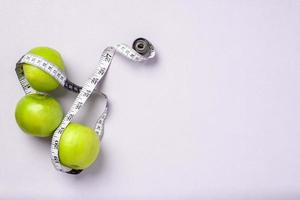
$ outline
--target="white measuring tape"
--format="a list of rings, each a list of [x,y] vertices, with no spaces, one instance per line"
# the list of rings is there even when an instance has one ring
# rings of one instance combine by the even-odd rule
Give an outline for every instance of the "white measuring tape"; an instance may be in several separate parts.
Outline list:
[[[59,159],[59,144],[60,138],[66,128],[76,114],[92,93],[96,93],[104,96],[106,103],[104,110],[96,122],[95,131],[98,135],[100,140],[102,139],[104,127],[104,123],[108,113],[108,99],[106,95],[95,88],[104,76],[106,73],[112,61],[115,52],[117,52],[129,59],[133,61],[140,62],[145,61],[155,56],[155,51],[153,45],[147,40],[143,38],[137,38],[133,44],[133,48],[131,48],[125,44],[118,44],[114,47],[107,47],[102,54],[98,65],[94,73],[82,87],[75,84],[67,79],[66,75],[57,66],[41,57],[30,53],[24,55],[16,64],[16,71],[17,75],[25,94],[39,93],[33,89],[25,78],[23,68],[23,64],[29,64],[39,68],[47,73],[57,80],[63,87],[74,92],[79,93],[66,115],[59,126],[55,131],[52,138],[51,149],[51,159],[54,166],[59,171],[71,174],[78,174],[83,170],[75,170],[62,165]]]

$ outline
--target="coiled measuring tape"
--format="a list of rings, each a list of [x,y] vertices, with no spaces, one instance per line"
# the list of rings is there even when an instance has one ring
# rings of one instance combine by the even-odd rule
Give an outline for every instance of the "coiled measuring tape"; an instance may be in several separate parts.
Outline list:
[[[51,159],[55,168],[59,171],[71,174],[79,174],[82,170],[71,169],[61,164],[59,158],[59,141],[65,129],[92,93],[103,95],[106,102],[104,110],[96,122],[94,129],[100,140],[102,139],[104,131],[104,123],[108,113],[108,97],[103,93],[95,88],[105,75],[109,67],[116,52],[135,62],[141,62],[153,58],[155,55],[155,51],[153,45],[147,40],[143,38],[138,38],[133,43],[133,47],[131,48],[125,44],[118,44],[113,47],[108,47],[104,50],[94,73],[93,74],[82,87],[77,85],[69,80],[67,78],[63,71],[59,69],[56,65],[39,56],[30,53],[26,54],[17,62],[15,70],[21,85],[25,93],[26,94],[39,93],[32,88],[25,77],[23,69],[23,64],[29,64],[39,68],[50,75],[58,81],[60,85],[69,90],[76,93],[79,93],[72,105],[70,109],[65,116],[61,123],[55,131],[52,138],[51,147]]]

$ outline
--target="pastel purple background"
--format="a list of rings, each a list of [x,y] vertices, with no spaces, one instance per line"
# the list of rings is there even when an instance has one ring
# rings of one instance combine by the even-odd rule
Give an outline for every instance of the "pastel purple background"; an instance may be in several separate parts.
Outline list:
[[[0,199],[198,199],[229,200],[246,199],[300,199],[300,37],[300,1],[234,1],[130,1],[28,0],[24,1],[10,0],[0,0],[0,56],[1,64],[0,137],[1,157],[0,180]],[[153,62],[144,65],[134,64],[119,56],[115,57],[103,87],[111,100],[111,111],[106,124],[101,156],[93,166],[76,177],[56,172],[50,161],[49,152],[50,141],[30,137],[22,133],[15,123],[14,110],[17,101],[24,95],[14,73],[14,63],[32,47],[43,45],[53,47],[60,51],[64,59],[70,79],[82,84],[94,70],[97,61],[104,47],[121,42],[130,44],[139,35],[152,41],[157,49],[158,58]],[[102,108],[101,99],[93,98],[77,118],[81,122],[91,126]],[[65,112],[70,107],[75,95],[61,89],[53,94],[62,102]]]

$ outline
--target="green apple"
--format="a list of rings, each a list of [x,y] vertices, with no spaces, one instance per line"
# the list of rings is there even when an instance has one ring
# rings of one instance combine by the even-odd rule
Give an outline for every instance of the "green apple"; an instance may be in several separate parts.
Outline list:
[[[24,64],[23,67],[25,76],[32,88],[33,88],[38,91],[43,92],[49,92],[54,90],[59,86],[59,82],[47,73],[36,67],[28,64]],[[39,56],[54,64],[60,68],[62,70],[64,70],[64,65],[63,61],[59,52],[54,49],[47,47],[37,47],[30,50],[29,53]]]
[[[60,161],[63,165],[73,169],[84,169],[90,166],[96,159],[99,153],[100,149],[100,143],[98,135],[96,134],[94,130],[86,126],[80,124],[74,123],[70,123],[65,129],[61,137],[59,144],[59,157]]]
[[[63,116],[63,112],[61,107],[59,103],[53,98],[47,95],[43,94],[30,94],[23,97],[18,103],[16,107],[15,116],[17,123],[22,130],[27,133],[34,136],[42,137],[46,137],[51,136],[56,128],[58,127],[62,120]]]

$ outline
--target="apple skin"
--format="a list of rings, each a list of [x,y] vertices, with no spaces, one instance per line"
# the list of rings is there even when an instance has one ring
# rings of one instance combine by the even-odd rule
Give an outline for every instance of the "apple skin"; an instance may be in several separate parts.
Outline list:
[[[54,90],[59,86],[59,82],[51,76],[37,67],[27,64],[23,64],[24,73],[26,78],[33,89],[34,89],[41,92],[49,92]],[[54,64],[59,67],[63,72],[64,69],[64,65],[63,61],[59,52],[54,49],[47,47],[37,47],[30,50],[29,53],[39,56]]]
[[[47,137],[52,135],[54,131],[60,124],[63,118],[63,112],[61,107],[59,103],[53,98],[47,95],[43,94],[30,94],[23,97],[18,103],[16,107],[15,114],[16,121],[20,128],[26,133],[33,136],[42,137]]]
[[[84,169],[88,167],[96,160],[100,150],[100,143],[98,135],[96,134],[94,130],[86,126],[80,124],[74,123],[70,123],[65,129],[61,137],[59,144],[59,157],[60,161],[63,165],[73,169]]]

